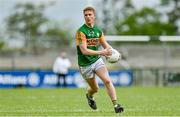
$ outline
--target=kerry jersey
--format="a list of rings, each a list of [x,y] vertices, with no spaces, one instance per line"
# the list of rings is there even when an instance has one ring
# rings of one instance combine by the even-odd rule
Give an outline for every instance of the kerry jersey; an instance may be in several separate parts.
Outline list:
[[[103,43],[105,41],[104,38],[104,36],[101,30],[96,26],[92,27],[92,28],[87,26],[85,23],[84,25],[79,28],[76,34],[76,43],[78,58],[78,62],[79,66],[86,66],[90,65],[98,60],[101,57],[98,55],[83,55],[81,51],[79,46],[81,45],[79,44],[86,44],[88,49],[95,50],[96,52],[99,48],[102,42]]]

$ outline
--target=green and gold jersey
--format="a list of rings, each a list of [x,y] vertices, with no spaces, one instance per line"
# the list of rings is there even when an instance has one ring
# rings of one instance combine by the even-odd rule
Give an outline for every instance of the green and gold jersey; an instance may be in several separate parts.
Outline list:
[[[101,30],[96,26],[92,27],[94,28],[88,27],[85,23],[84,25],[80,27],[76,34],[76,43],[78,58],[78,62],[79,66],[86,66],[90,65],[98,60],[101,57],[98,55],[83,55],[80,49],[79,45],[82,44],[86,44],[88,49],[95,50],[96,52],[99,48],[102,42],[103,44],[104,40],[104,36]]]

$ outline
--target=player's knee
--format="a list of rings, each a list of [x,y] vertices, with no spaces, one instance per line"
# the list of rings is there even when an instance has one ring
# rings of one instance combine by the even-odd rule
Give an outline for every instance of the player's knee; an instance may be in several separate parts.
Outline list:
[[[99,88],[97,87],[92,90],[96,93],[99,91]]]
[[[110,85],[111,83],[111,81],[109,80],[107,80],[103,83],[106,85]]]

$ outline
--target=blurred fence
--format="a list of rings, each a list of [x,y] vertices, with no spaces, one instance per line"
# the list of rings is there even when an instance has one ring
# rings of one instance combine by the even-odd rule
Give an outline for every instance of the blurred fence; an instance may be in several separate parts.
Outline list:
[[[148,86],[155,85],[161,86],[163,85],[167,85],[168,77],[170,76],[166,75],[170,73],[174,74],[180,73],[180,53],[179,55],[180,49],[180,37],[176,36],[175,38],[171,37],[170,41],[168,41],[169,37],[165,38],[161,38],[159,41],[159,37],[150,37],[144,36],[145,40],[144,41],[142,36],[140,41],[136,36],[124,37],[118,36],[115,38],[110,36],[106,36],[109,43],[115,48],[122,53],[123,57],[124,58],[115,64],[110,64],[105,61],[109,69],[121,70],[124,69],[129,69],[133,70],[134,81],[133,84],[136,85]],[[30,39],[25,42],[21,42],[22,43],[21,47],[15,46],[21,43],[17,41],[10,40],[9,43],[11,43],[11,48],[6,50],[0,50],[0,69],[2,70],[6,69],[10,70],[31,69],[51,69],[55,58],[59,55],[61,51],[66,51],[72,63],[72,68],[78,69],[76,52],[75,39],[73,39],[68,43],[60,39],[53,37],[38,37],[39,40],[34,42],[35,41]],[[12,46],[12,42],[14,42],[14,47]],[[123,39],[125,40],[120,40]]]
[[[107,38],[111,44],[112,45],[117,45],[112,47],[116,47],[123,55],[124,60],[120,61],[119,64],[120,66],[121,64],[121,68],[128,69],[132,69],[134,74],[134,85],[149,86],[154,86],[154,85],[158,86],[179,85],[180,85],[180,76],[178,75],[180,72],[180,53],[179,55],[180,49],[180,36],[151,36],[153,37],[145,36],[108,36]]]

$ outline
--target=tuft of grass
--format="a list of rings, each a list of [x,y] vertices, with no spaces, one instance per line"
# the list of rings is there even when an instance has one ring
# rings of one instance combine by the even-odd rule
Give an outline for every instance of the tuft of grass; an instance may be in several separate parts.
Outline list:
[[[87,103],[85,96],[86,90],[79,88],[59,88],[46,89],[42,88],[36,89],[29,89],[25,88],[19,89],[0,89],[0,116],[120,116],[118,115],[125,116],[180,116],[180,87],[116,87],[117,94],[119,102],[124,106],[125,110],[124,112],[119,114],[115,113],[110,99],[106,93],[105,88],[101,88],[99,92],[95,95],[96,103],[97,101],[98,110],[94,111],[90,109]]]

